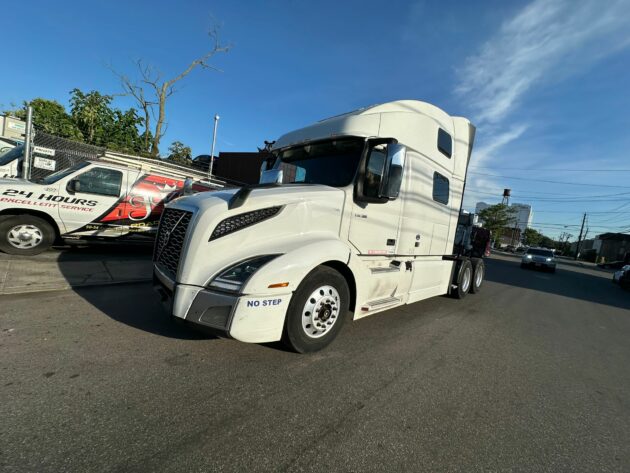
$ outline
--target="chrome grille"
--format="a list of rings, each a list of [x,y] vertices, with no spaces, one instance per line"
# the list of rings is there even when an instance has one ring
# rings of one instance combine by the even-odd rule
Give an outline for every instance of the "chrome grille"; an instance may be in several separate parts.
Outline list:
[[[174,280],[176,279],[177,271],[180,257],[189,224],[192,216],[192,212],[166,208],[161,217],[154,249],[153,261],[160,266],[167,276]]]

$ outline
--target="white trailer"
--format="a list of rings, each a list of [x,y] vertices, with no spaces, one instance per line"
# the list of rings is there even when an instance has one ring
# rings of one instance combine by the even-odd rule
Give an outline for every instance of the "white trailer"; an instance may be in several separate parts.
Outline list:
[[[274,161],[271,168],[262,173],[260,186],[187,196],[169,204],[161,218],[154,254],[154,283],[171,315],[244,342],[262,343],[281,340],[298,352],[318,351],[333,340],[350,313],[354,320],[406,304],[449,293],[460,298],[480,287],[484,261],[456,253],[454,242],[475,130],[466,118],[452,117],[433,105],[419,101],[405,100],[373,106],[328,119],[280,137],[273,146]]]

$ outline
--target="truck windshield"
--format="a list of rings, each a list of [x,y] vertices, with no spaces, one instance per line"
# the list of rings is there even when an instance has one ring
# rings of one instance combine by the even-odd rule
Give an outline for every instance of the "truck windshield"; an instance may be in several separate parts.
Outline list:
[[[23,145],[20,145],[6,151],[0,155],[0,167],[8,164],[14,160],[22,157],[23,153]]]
[[[62,169],[39,180],[37,182],[41,184],[52,184],[75,172],[76,171],[85,167],[91,163],[85,161],[68,168]]]
[[[365,141],[360,138],[346,138],[319,142],[288,148],[277,153],[278,158],[275,164],[275,168],[283,169],[283,183],[298,183],[319,184],[334,187],[343,187],[348,185],[353,181],[363,150]]]

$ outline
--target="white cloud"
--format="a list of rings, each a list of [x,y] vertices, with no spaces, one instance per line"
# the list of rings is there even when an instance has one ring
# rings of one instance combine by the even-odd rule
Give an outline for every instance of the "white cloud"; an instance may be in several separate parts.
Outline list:
[[[527,124],[519,124],[513,126],[506,131],[500,132],[498,134],[494,134],[489,142],[483,143],[479,146],[475,147],[475,153],[474,166],[482,166],[484,162],[491,158],[500,148],[517,139],[527,130],[528,126]]]
[[[534,0],[510,19],[504,22],[497,33],[483,45],[478,53],[468,57],[463,68],[458,71],[459,81],[456,92],[470,108],[474,118],[480,125],[497,123],[513,111],[523,97],[534,85],[563,78],[567,75],[591,65],[596,61],[625,47],[630,44],[630,3],[626,0]]]
[[[591,66],[601,59],[630,46],[630,1],[623,0],[533,0],[509,19],[474,53],[466,59],[463,67],[457,71],[458,81],[455,92],[478,127],[477,140],[471,166],[490,166],[494,163],[505,163],[500,157],[509,156],[510,161],[525,167],[524,160],[531,160],[531,155],[522,156],[504,152],[503,147],[523,137],[530,125],[521,121],[515,124],[510,115],[516,116],[528,93],[547,83],[560,81]],[[471,208],[479,200],[497,201],[505,182],[489,177],[474,174],[469,176],[469,189],[466,193],[465,203]],[[485,193],[496,195],[495,199]]]

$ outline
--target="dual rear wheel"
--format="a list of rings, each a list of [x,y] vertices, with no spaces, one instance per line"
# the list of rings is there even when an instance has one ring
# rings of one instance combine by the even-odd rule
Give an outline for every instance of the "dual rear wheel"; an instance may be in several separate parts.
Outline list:
[[[457,299],[462,299],[469,293],[475,294],[479,292],[484,281],[485,275],[485,265],[482,258],[465,258],[460,260],[457,266],[455,278],[453,282],[456,287],[452,288],[451,295]]]

